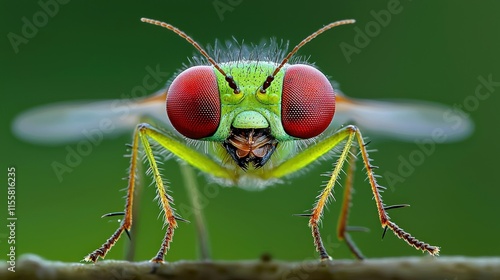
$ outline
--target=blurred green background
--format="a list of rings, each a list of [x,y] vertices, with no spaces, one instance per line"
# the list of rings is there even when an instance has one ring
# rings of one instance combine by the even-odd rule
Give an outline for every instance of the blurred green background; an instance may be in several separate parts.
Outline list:
[[[66,145],[47,147],[23,142],[12,135],[10,125],[16,114],[38,105],[70,100],[120,98],[142,83],[146,67],[159,65],[162,71],[173,73],[194,53],[194,49],[182,39],[163,29],[152,27],[138,21],[143,16],[170,22],[185,31],[203,45],[233,38],[257,43],[272,36],[289,40],[293,45],[321,26],[339,19],[354,18],[361,29],[374,19],[372,13],[387,9],[389,1],[313,1],[294,3],[287,1],[219,1],[70,1],[59,9],[27,44],[20,44],[17,55],[6,36],[10,32],[22,35],[23,17],[30,19],[42,8],[36,1],[1,1],[1,109],[1,180],[2,184],[0,220],[6,222],[6,170],[9,165],[17,168],[17,254],[35,253],[51,260],[77,261],[102,244],[118,226],[117,219],[100,219],[101,214],[122,210],[126,171],[125,144],[130,142],[130,134],[105,140],[84,157],[81,164],[59,182],[51,167],[53,161],[63,162],[67,153]],[[400,1],[402,10],[348,63],[338,46],[342,41],[353,45],[354,26],[342,27],[321,36],[300,51],[338,82],[347,95],[362,98],[399,98],[428,100],[450,105],[459,104],[474,93],[480,76],[492,75],[494,81],[500,81],[500,36],[499,1],[424,1]],[[386,204],[410,203],[412,207],[390,212],[394,221],[420,239],[442,247],[442,255],[499,255],[498,237],[500,233],[499,211],[500,188],[498,177],[498,92],[498,87],[488,99],[479,103],[477,110],[469,113],[476,126],[473,136],[458,143],[442,144],[403,182],[384,192]],[[311,207],[324,179],[319,175],[329,170],[331,163],[326,162],[285,183],[262,191],[250,192],[235,188],[220,188],[204,209],[215,259],[256,259],[264,252],[283,260],[312,259],[316,256],[306,219],[292,216]],[[382,241],[379,222],[369,186],[359,168],[355,183],[356,191],[350,224],[371,227],[371,233],[353,233],[353,237],[367,257],[422,255],[391,234]],[[153,188],[149,187],[144,192],[139,223],[137,260],[150,259],[157,251],[164,235]],[[380,151],[371,155],[380,168],[378,173],[397,172],[400,156],[406,157],[417,148],[415,143],[377,140],[370,145]],[[336,240],[336,226],[342,191],[336,188],[336,200],[325,214],[322,233],[333,258],[352,258],[346,246]],[[166,260],[196,259],[195,224],[181,223]],[[175,161],[169,161],[164,167],[178,206],[189,202]],[[108,259],[122,259],[127,239],[123,237],[108,255]],[[6,258],[6,228],[0,226],[0,258]],[[213,4],[232,6],[220,16]],[[201,175],[198,180],[203,187],[205,180]],[[387,186],[383,177],[379,183]]]

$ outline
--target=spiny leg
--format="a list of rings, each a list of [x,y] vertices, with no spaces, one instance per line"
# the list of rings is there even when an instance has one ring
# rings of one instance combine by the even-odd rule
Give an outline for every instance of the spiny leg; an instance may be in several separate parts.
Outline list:
[[[129,170],[128,185],[126,199],[125,209],[124,213],[124,217],[119,227],[112,235],[102,246],[91,253],[84,258],[84,261],[92,262],[96,262],[100,258],[104,258],[107,253],[120,237],[124,230],[128,233],[132,225],[132,213],[134,198],[134,192],[135,186],[137,179],[137,166],[139,150],[138,148],[139,136],[137,128],[134,133],[133,142],[131,148],[130,165]]]
[[[344,191],[341,209],[338,222],[337,230],[338,240],[344,240],[348,246],[351,252],[355,255],[357,259],[364,259],[363,255],[352,240],[350,236],[349,232],[354,231],[364,231],[368,230],[365,228],[348,226],[347,223],[349,215],[349,211],[351,206],[353,188],[354,173],[356,169],[355,163],[357,158],[356,155],[356,149],[353,145],[350,150],[351,155],[348,162]]]
[[[327,260],[331,259],[326,250],[323,244],[319,229],[319,224],[322,217],[324,208],[332,194],[333,188],[337,180],[342,169],[344,163],[349,155],[349,151],[353,142],[354,134],[349,130],[345,130],[348,134],[345,135],[347,138],[342,151],[339,157],[331,174],[330,178],[325,187],[318,197],[318,199],[315,204],[312,210],[311,216],[309,220],[309,225],[311,228],[312,233],[317,252],[319,252],[321,260]]]
[[[165,190],[162,179],[155,160],[148,138],[152,139],[162,146],[170,152],[186,162],[202,171],[224,179],[233,180],[235,175],[230,171],[211,159],[181,142],[167,135],[161,131],[147,124],[143,123],[138,126],[139,133],[149,162],[151,167],[157,188],[158,193],[165,215],[165,220],[167,224],[167,228],[164,239],[160,249],[157,254],[151,261],[161,263],[168,249],[174,233],[174,231],[177,226],[176,220],[183,220],[175,215],[174,211],[170,204],[170,199]]]
[[[433,246],[417,239],[406,232],[395,223],[390,220],[386,210],[405,206],[406,205],[387,206],[383,205],[380,189],[384,189],[376,181],[373,171],[374,167],[371,165],[365,143],[361,134],[357,128],[353,126],[345,127],[349,133],[346,143],[333,171],[330,179],[325,188],[320,195],[312,212],[309,224],[312,228],[313,236],[317,250],[320,254],[322,260],[330,259],[322,243],[318,225],[322,215],[323,210],[333,189],[334,184],[337,180],[338,176],[343,164],[348,156],[348,150],[350,149],[355,136],[359,146],[363,161],[373,193],[375,198],[381,224],[385,231],[388,228],[392,230],[398,238],[405,240],[410,245],[420,250],[425,251],[432,255],[439,255],[439,247]],[[357,249],[349,238],[348,244],[351,249]]]
[[[149,163],[157,189],[158,197],[162,206],[165,217],[165,222],[167,226],[166,232],[161,246],[157,254],[151,261],[157,263],[162,263],[164,260],[164,256],[168,250],[171,242],[173,238],[174,231],[177,226],[177,223],[175,215],[174,210],[170,205],[170,200],[172,200],[165,191],[165,187],[155,159],[154,154],[148,139],[147,134],[147,127],[140,125],[138,127],[139,132],[139,136],[143,145],[145,153]]]
[[[325,155],[344,141],[346,142],[339,158],[335,166],[331,176],[325,188],[320,194],[311,214],[303,215],[309,217],[309,225],[311,229],[316,249],[320,254],[322,260],[326,260],[330,258],[325,249],[319,231],[319,223],[325,206],[330,196],[336,181],[342,168],[343,164],[348,157],[349,151],[354,139],[354,134],[357,130],[356,126],[349,125],[337,131],[333,134],[311,145],[283,163],[266,173],[264,179],[271,178],[280,178],[298,171]]]
[[[384,206],[380,192],[380,190],[385,188],[379,185],[378,184],[373,171],[374,167],[370,163],[369,155],[361,133],[358,129],[356,136],[365,168],[371,187],[375,200],[381,225],[384,229],[384,233],[387,228],[391,229],[398,238],[402,239],[414,248],[427,252],[432,255],[439,255],[439,247],[433,246],[417,239],[406,232],[395,223],[391,221],[386,211],[389,209],[407,206],[407,205]]]
[[[96,262],[100,256],[102,259],[110,249],[116,242],[124,231],[128,233],[132,223],[132,204],[136,178],[139,138],[141,141],[152,171],[161,204],[165,214],[165,220],[167,224],[167,230],[161,247],[158,253],[152,260],[154,262],[163,262],[163,258],[167,251],[173,236],[174,230],[177,226],[176,219],[183,220],[175,215],[173,209],[168,201],[172,199],[167,194],[150,145],[147,138],[151,138],[168,151],[187,163],[201,171],[226,180],[235,181],[235,174],[204,154],[203,154],[159,130],[145,123],[141,123],[137,127],[134,133],[134,138],[132,148],[131,162],[124,220],[114,234],[98,249],[87,256],[84,260],[89,261]],[[122,213],[111,213],[111,216]]]
[[[322,215],[323,209],[330,196],[343,164],[347,158],[349,149],[351,147],[355,136],[358,143],[364,164],[376,202],[381,223],[384,229],[389,228],[399,237],[415,248],[425,251],[436,256],[439,252],[439,248],[420,241],[413,237],[402,229],[389,219],[386,210],[401,207],[408,206],[406,205],[384,206],[379,190],[384,188],[377,184],[373,171],[374,167],[370,165],[370,162],[363,138],[357,127],[350,125],[341,129],[329,136],[303,150],[293,157],[268,172],[264,178],[280,178],[300,170],[326,154],[343,141],[346,141],[344,148],[337,162],[330,179],[325,188],[320,194],[311,214],[309,224],[311,227],[315,245],[317,250],[320,254],[322,260],[330,259],[323,245],[319,231],[318,225]]]
[[[134,217],[134,226],[129,230],[128,235],[129,239],[128,246],[126,246],[124,254],[124,259],[130,262],[134,261],[137,245],[137,239],[141,220],[137,218],[140,217],[141,203],[142,192],[144,187],[144,181],[143,176],[138,175],[136,179],[134,193],[133,191],[134,197],[134,203],[132,209],[132,217]],[[138,164],[136,167],[136,174],[144,174],[143,171],[144,167],[143,164]],[[140,152],[137,158],[141,158],[142,154]]]

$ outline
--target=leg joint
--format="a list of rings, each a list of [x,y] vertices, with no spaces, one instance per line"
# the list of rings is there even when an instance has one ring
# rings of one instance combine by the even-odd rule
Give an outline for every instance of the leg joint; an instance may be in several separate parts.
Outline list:
[[[142,132],[147,129],[151,128],[151,126],[149,124],[145,123],[141,123],[137,125],[137,129]]]
[[[357,126],[353,125],[348,125],[344,128],[347,130],[353,133],[358,132],[359,128],[358,130]]]

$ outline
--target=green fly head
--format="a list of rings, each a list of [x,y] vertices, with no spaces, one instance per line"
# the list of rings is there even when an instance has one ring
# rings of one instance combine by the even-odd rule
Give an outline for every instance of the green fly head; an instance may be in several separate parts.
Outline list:
[[[274,62],[245,60],[231,61],[219,64],[213,59],[193,40],[183,32],[167,23],[146,19],[142,21],[162,26],[171,30],[188,41],[210,62],[213,66],[193,66],[180,73],[169,86],[167,97],[167,114],[174,128],[183,135],[192,139],[221,142],[228,153],[242,168],[246,169],[251,162],[255,168],[265,164],[281,141],[311,138],[317,136],[327,128],[333,117],[335,109],[335,95],[331,84],[324,74],[312,66],[304,64],[288,64],[289,59],[305,44],[323,32],[336,26],[355,22],[351,19],[332,23],[313,33],[296,46],[279,64]]]

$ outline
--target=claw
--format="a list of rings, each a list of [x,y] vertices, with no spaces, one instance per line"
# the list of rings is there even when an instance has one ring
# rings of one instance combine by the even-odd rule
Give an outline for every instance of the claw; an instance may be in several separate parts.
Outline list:
[[[125,212],[111,212],[113,213],[108,213],[101,216],[101,218],[108,217],[117,216],[121,216],[125,215]]]
[[[411,205],[407,204],[397,204],[399,205],[384,206],[384,210],[387,210],[399,208],[409,207]]]
[[[174,216],[174,217],[176,220],[188,223],[189,223],[191,222],[178,216]]]
[[[293,214],[293,216],[304,217],[311,217],[312,215],[313,214],[309,214],[305,213],[306,214]]]
[[[384,228],[384,229],[382,236],[382,240],[384,238],[387,231],[388,226],[386,225]]]
[[[125,231],[129,239],[130,241],[131,239],[131,237],[130,233],[128,229],[125,229]]]

